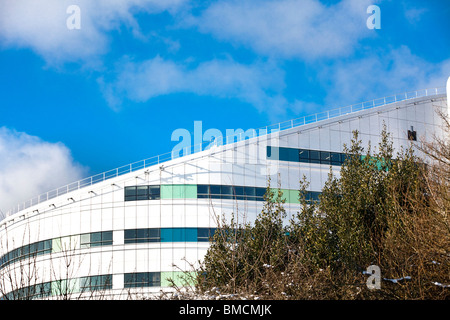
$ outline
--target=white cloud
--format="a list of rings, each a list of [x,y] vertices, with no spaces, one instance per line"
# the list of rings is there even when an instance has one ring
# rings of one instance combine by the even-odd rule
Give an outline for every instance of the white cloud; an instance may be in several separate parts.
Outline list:
[[[228,99],[233,98],[250,104],[262,112],[268,113],[273,121],[278,121],[289,113],[298,114],[312,114],[317,112],[407,91],[444,86],[450,72],[450,60],[435,64],[414,55],[406,45],[396,49],[376,51],[369,51],[357,59],[353,58],[337,60],[332,64],[320,61],[314,65],[315,82],[323,88],[326,93],[322,105],[316,102],[310,101],[305,97],[299,97],[290,101],[283,95],[286,88],[284,71],[275,62],[261,62],[248,65],[241,64],[233,60],[212,60],[192,66],[188,63],[179,63],[158,57],[141,62],[134,62],[128,59],[118,64],[112,80],[99,79],[103,94],[113,108],[119,108],[121,103],[125,99],[137,102],[145,102],[157,96],[183,92]]]
[[[359,39],[373,35],[366,27],[366,21],[369,16],[366,11],[368,6],[378,1],[362,0],[343,0],[335,4],[326,6],[317,0],[294,0],[266,1],[235,0],[231,1],[221,1],[214,3],[198,16],[186,20],[186,24],[197,26],[201,32],[210,33],[217,38],[246,46],[261,54],[286,58],[297,58],[308,59],[341,57],[353,52]]]
[[[342,60],[329,67],[323,68],[320,72],[318,77],[326,89],[327,93],[326,101],[331,106],[356,103],[389,95],[422,89],[440,87],[445,86],[446,80],[450,74],[450,59],[444,61],[440,63],[432,63],[413,54],[408,47],[403,46],[396,49],[388,50],[381,52],[371,52],[357,60],[346,61]]]
[[[30,48],[43,57],[50,64],[69,61],[80,61],[92,63],[92,59],[107,52],[109,43],[108,32],[124,26],[132,30],[133,34],[137,37],[141,36],[138,24],[133,15],[140,10],[151,13],[158,13],[164,11],[174,12],[183,6],[187,0],[94,0],[17,0],[13,1],[5,0],[0,0],[0,45],[8,47],[23,47]],[[81,29],[68,30],[66,20],[71,16],[66,11],[70,5],[77,5],[81,11]]]
[[[374,0],[346,0],[327,6],[316,0],[251,1],[247,0],[214,2],[197,17],[187,14],[190,4],[189,0],[41,0],[0,0],[0,46],[30,48],[43,57],[50,64],[69,61],[79,61],[93,63],[93,58],[108,52],[110,38],[108,32],[125,28],[130,29],[135,37],[143,38],[140,27],[135,15],[140,12],[155,14],[167,11],[173,15],[182,12],[177,21],[184,21],[186,26],[197,26],[200,31],[212,34],[218,38],[249,46],[261,54],[288,57],[299,57],[308,58],[341,56],[352,52],[359,39],[370,36],[365,24],[367,18],[366,7]],[[81,10],[81,30],[69,30],[66,25],[66,21],[70,15],[65,10],[71,5],[78,5]]]
[[[86,174],[86,169],[73,161],[69,149],[60,143],[51,143],[43,141],[37,137],[5,128],[1,126],[0,131],[0,208],[4,213],[16,205],[24,202],[43,193],[80,179]]]
[[[267,111],[270,107],[271,113],[283,112],[286,102],[281,95],[284,88],[284,72],[269,62],[246,65],[240,64],[232,60],[214,60],[203,62],[193,67],[188,64],[177,63],[158,57],[141,62],[124,61],[118,66],[113,80],[107,82],[103,77],[99,80],[106,98],[112,107],[117,107],[124,98],[138,102],[144,102],[154,97],[168,94],[181,92],[212,96],[222,98],[234,98],[248,103],[259,109]]]

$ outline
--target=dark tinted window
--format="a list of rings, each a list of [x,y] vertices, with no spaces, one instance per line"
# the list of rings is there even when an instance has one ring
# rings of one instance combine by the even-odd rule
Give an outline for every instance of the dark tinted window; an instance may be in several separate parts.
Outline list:
[[[267,146],[267,155],[268,159],[275,160],[308,163],[316,163],[332,165],[342,165],[345,155],[345,154],[333,152],[315,150],[303,149],[290,148],[278,147],[273,147]]]
[[[126,273],[124,276],[124,288],[141,287],[148,287],[159,286],[161,285],[160,274],[159,272],[144,272],[140,273]]]

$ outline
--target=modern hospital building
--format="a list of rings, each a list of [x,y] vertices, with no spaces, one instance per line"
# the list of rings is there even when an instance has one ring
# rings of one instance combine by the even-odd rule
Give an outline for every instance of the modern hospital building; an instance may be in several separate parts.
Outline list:
[[[0,299],[78,298],[135,299],[170,288],[170,279],[178,281],[183,271],[188,271],[204,257],[210,244],[210,238],[217,226],[217,218],[235,213],[241,221],[253,222],[264,205],[263,197],[270,176],[273,188],[280,187],[286,200],[285,207],[288,219],[299,210],[298,196],[299,180],[305,175],[309,183],[309,197],[317,199],[332,167],[334,173],[338,174],[344,158],[344,144],[350,145],[353,130],[358,130],[363,146],[379,144],[383,123],[392,137],[395,150],[443,135],[443,121],[435,111],[440,109],[446,116],[450,114],[447,98],[449,88],[447,87],[419,90],[373,100],[288,121],[256,130],[236,131],[233,141],[218,138],[205,146],[144,160],[79,181],[43,194],[12,209],[0,223]]]

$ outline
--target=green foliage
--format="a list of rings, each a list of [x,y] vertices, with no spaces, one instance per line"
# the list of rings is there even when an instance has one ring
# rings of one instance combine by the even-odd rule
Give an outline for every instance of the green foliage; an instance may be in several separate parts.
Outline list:
[[[230,225],[223,221],[205,258],[198,281],[198,289],[204,291],[214,287],[229,293],[263,294],[267,297],[300,299],[311,298],[340,299],[357,298],[428,298],[434,294],[440,297],[448,297],[448,292],[432,286],[437,280],[445,282],[449,269],[449,241],[448,219],[441,209],[435,209],[436,199],[430,200],[430,184],[426,179],[426,169],[415,155],[411,148],[398,152],[395,157],[391,138],[384,126],[377,152],[372,152],[370,144],[365,151],[356,131],[349,147],[343,146],[348,156],[337,177],[331,169],[318,203],[306,199],[307,182],[305,178],[300,181],[299,194],[300,209],[286,224],[286,214],[281,189],[277,192],[271,191],[269,178],[263,209],[253,224],[237,225],[232,218]],[[366,278],[362,272],[372,264],[379,265],[385,277],[396,278],[412,275],[412,282],[398,287],[388,287],[374,292],[365,287]],[[440,269],[429,269],[429,263],[434,260],[444,262]]]
[[[229,224],[222,220],[216,232],[212,243],[205,258],[198,277],[198,286],[203,289],[215,287],[224,288],[228,291],[234,293],[239,288],[260,287],[265,285],[258,279],[263,279],[268,269],[280,271],[285,269],[287,251],[286,232],[283,224],[286,214],[283,204],[282,193],[279,188],[276,193],[270,188],[270,178],[264,197],[265,201],[263,209],[252,226],[248,224],[237,224],[233,215]]]

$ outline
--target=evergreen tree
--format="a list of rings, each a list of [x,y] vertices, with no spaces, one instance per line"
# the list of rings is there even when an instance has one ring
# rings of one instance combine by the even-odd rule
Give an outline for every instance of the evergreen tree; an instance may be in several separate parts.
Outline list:
[[[331,170],[318,202],[306,198],[308,183],[304,177],[300,182],[299,193],[299,211],[287,223],[282,192],[271,188],[269,179],[263,209],[252,224],[237,224],[232,217],[230,224],[222,221],[199,271],[197,289],[204,292],[214,287],[219,288],[221,292],[249,295],[254,294],[277,299],[363,299],[367,298],[388,299],[445,299],[449,297],[450,254],[449,201],[449,163],[448,142],[442,141],[426,150],[432,154],[438,164],[423,165],[423,161],[415,156],[412,147],[394,154],[392,140],[384,125],[377,151],[373,152],[370,145],[364,150],[357,130],[353,134],[350,146],[344,146],[346,159],[337,175]],[[384,278],[403,279],[401,283],[384,282],[381,290],[369,290],[365,284],[367,277],[363,272],[372,264],[379,266]]]
[[[286,232],[283,224],[286,214],[283,205],[285,201],[280,188],[275,193],[271,187],[269,178],[264,200],[264,206],[253,225],[236,223],[233,215],[229,224],[223,218],[214,236],[213,241],[206,255],[200,270],[198,280],[198,286],[200,290],[215,287],[225,292],[232,293],[260,290],[265,286],[264,282],[266,271],[271,270],[281,271],[285,269],[287,251]]]

